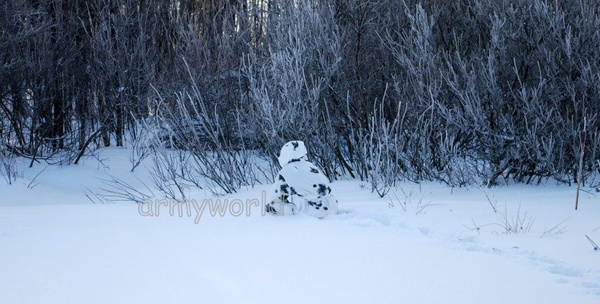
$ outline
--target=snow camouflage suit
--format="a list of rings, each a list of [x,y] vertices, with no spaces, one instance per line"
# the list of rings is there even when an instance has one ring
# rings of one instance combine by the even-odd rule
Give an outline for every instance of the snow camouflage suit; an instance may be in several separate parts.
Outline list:
[[[317,167],[307,160],[307,151],[303,141],[290,141],[282,147],[278,161],[282,167],[278,174],[265,210],[271,214],[280,215],[293,215],[302,213],[317,217],[323,217],[329,214],[337,213],[338,203],[335,197],[331,193],[331,189],[329,186],[329,181],[320,171]]]

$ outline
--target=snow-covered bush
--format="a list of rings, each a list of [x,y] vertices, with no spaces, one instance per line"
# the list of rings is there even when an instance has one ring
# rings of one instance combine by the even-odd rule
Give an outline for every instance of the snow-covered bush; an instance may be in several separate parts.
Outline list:
[[[338,26],[331,22],[334,13],[330,5],[315,5],[310,1],[281,1],[277,15],[268,20],[268,49],[258,49],[246,58],[242,70],[248,86],[243,98],[249,102],[240,109],[246,112],[242,119],[257,130],[256,136],[263,145],[264,151],[274,159],[282,145],[292,138],[302,140],[306,143],[315,160],[331,179],[339,174],[333,154],[338,141],[334,126],[338,117],[330,116],[331,98],[329,94],[341,60],[341,39]]]
[[[144,6],[131,0],[66,2],[60,6],[17,0],[0,5],[0,102],[0,138],[17,154],[54,163],[77,160],[92,148],[124,143],[125,136],[139,131],[139,122],[152,115],[157,121],[156,147],[193,151],[203,165],[222,164],[233,176],[220,176],[207,171],[199,172],[226,186],[228,192],[254,174],[245,164],[257,155],[270,161],[266,180],[277,172],[275,157],[280,146],[292,138],[305,141],[316,165],[332,180],[347,175],[369,181],[380,192],[400,178],[412,180],[438,180],[456,186],[472,184],[492,185],[507,181],[538,183],[550,178],[565,183],[578,182],[579,156],[584,154],[581,182],[589,182],[600,158],[600,19],[600,5],[597,1],[501,0],[448,1],[396,0],[369,1],[351,0],[319,1],[307,0],[259,1],[146,1]],[[135,139],[131,158],[134,169],[147,154],[139,147],[147,146]],[[582,146],[578,139],[585,125],[587,140]]]
[[[585,147],[592,156],[598,153],[598,103],[600,92],[597,85],[600,81],[597,73],[591,72],[597,68],[597,62],[588,59],[600,57],[598,48],[591,46],[600,42],[600,36],[595,28],[600,22],[589,9],[597,5],[587,1],[580,6],[564,6],[559,3],[543,1],[513,1],[509,7],[497,1],[454,1],[435,4],[406,5],[404,15],[398,16],[395,22],[396,27],[386,31],[386,41],[395,62],[393,99],[412,101],[413,105],[407,117],[407,135],[404,139],[414,165],[410,173],[418,179],[437,179],[456,185],[475,182],[491,185],[508,178],[521,182],[538,182],[548,177],[567,182],[574,181],[580,147],[579,134],[585,121],[594,126],[590,134],[594,137]],[[586,172],[591,173],[594,157],[588,157],[585,162]]]

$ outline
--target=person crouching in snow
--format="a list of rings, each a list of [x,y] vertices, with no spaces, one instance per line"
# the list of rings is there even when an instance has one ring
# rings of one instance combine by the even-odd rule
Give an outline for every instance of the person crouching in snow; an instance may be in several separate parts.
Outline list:
[[[301,213],[321,218],[327,215],[336,213],[338,209],[338,203],[335,197],[331,193],[331,189],[327,177],[321,173],[317,167],[307,160],[307,149],[302,141],[290,141],[282,147],[278,161],[282,168],[278,174],[270,198],[266,207],[266,211],[275,215],[293,215]]]

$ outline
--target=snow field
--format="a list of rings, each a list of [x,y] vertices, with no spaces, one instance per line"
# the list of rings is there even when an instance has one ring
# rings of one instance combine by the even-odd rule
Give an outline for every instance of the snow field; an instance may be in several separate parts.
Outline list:
[[[127,150],[109,149],[101,152],[104,166],[89,158],[82,166],[49,167],[36,180],[36,187],[26,187],[41,168],[23,169],[23,177],[11,186],[0,184],[0,303],[366,303],[600,303],[600,252],[594,250],[584,235],[600,241],[600,196],[593,192],[582,194],[579,211],[573,211],[575,187],[550,185],[534,186],[513,185],[487,189],[453,189],[434,183],[402,184],[387,198],[380,199],[357,181],[339,181],[332,184],[333,191],[340,201],[340,213],[321,220],[307,216],[283,217],[264,216],[259,212],[237,216],[229,214],[211,216],[207,209],[195,225],[196,215],[171,216],[166,208],[157,216],[141,216],[137,203],[92,204],[85,195],[86,190],[98,191],[103,185],[98,179],[109,173],[134,184],[138,181],[128,170]],[[217,199],[241,200],[260,199],[268,184]],[[525,218],[525,212],[531,220],[526,232],[505,234],[506,221],[515,222],[515,217]],[[199,201],[212,198],[201,189],[189,196]],[[145,172],[141,166],[135,174],[143,180]],[[498,208],[494,214],[490,201]]]

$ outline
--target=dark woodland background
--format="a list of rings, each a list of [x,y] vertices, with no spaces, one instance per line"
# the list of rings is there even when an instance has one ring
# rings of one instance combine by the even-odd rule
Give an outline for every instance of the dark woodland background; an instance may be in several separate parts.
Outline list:
[[[373,189],[382,194],[399,179],[442,181],[454,186],[477,184],[492,185],[507,181],[537,183],[549,178],[566,183],[576,182],[582,156],[583,179],[600,171],[600,1],[590,0],[558,1],[532,0],[458,0],[454,1],[376,0],[88,0],[10,0],[0,3],[0,154],[3,159],[16,156],[31,158],[31,164],[58,160],[72,162],[102,146],[132,146],[132,171],[143,157],[153,156],[156,173],[175,182],[199,185],[193,175],[206,177],[227,193],[272,173],[257,170],[251,161],[258,156],[277,166],[273,160],[283,143],[291,139],[305,140],[313,159],[331,179],[350,175],[370,182]],[[165,150],[191,152],[192,158],[168,156]]]

